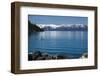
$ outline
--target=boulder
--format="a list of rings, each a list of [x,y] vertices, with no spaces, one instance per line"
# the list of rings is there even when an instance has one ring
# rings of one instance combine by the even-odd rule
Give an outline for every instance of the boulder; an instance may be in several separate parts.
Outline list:
[[[88,57],[88,53],[83,53],[81,57],[82,58],[87,58]]]
[[[46,60],[52,60],[53,59],[52,56],[48,55],[46,58]]]
[[[67,55],[60,54],[52,55],[51,55],[45,52],[35,51],[33,52],[31,53],[33,54],[29,54],[28,59],[29,60],[49,60],[56,59],[54,60],[59,59],[69,59],[71,58]]]
[[[30,61],[34,60],[32,58],[32,54],[28,54],[28,60]]]
[[[57,59],[65,59],[66,57],[62,55],[57,55]]]
[[[41,56],[42,57],[37,57],[37,60],[46,60],[46,58]]]
[[[44,57],[48,57],[49,56],[48,53],[42,53],[43,58]]]
[[[35,51],[34,53],[33,51],[32,58],[33,60],[37,60],[37,58],[42,56],[41,52],[39,51]]]

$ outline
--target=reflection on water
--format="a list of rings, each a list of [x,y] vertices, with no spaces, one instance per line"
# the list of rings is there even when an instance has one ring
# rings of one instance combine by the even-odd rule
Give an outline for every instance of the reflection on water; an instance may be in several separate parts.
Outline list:
[[[29,35],[28,42],[28,51],[31,52],[34,50],[38,50],[44,52],[53,53],[51,54],[62,53],[69,53],[80,54],[87,51],[88,42],[87,39],[87,31],[46,31],[42,32],[33,32],[33,33],[30,37]]]

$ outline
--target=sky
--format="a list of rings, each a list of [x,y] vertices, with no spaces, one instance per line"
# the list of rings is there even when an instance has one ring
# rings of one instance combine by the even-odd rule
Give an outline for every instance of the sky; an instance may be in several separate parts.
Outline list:
[[[68,16],[56,16],[42,15],[28,15],[28,20],[32,22],[34,24],[82,24],[87,25],[88,23],[88,17],[82,17]]]

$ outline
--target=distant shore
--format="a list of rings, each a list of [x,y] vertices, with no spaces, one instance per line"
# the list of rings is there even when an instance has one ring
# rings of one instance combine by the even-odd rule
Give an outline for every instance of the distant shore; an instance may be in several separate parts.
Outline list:
[[[59,54],[58,56],[58,54],[54,55],[49,54],[45,52],[35,51],[33,52],[28,54],[28,59],[29,61],[36,60],[52,60],[65,59],[71,59],[71,57],[67,55],[65,57],[63,54]],[[88,54],[86,52],[84,53],[79,57],[81,59],[89,57],[88,56]],[[77,57],[77,59],[78,59],[78,58]]]
[[[38,24],[34,24],[30,21],[28,21],[28,32],[29,36],[30,36],[32,32],[37,32],[50,31],[88,31],[88,26],[86,25],[85,24],[83,28],[83,25],[82,28],[80,24],[80,26],[78,25],[72,24],[74,25],[69,27],[63,26],[61,26],[57,25],[60,27],[53,27],[49,25],[50,26],[46,25],[45,26],[41,28],[40,26],[44,26],[42,25],[39,26]]]

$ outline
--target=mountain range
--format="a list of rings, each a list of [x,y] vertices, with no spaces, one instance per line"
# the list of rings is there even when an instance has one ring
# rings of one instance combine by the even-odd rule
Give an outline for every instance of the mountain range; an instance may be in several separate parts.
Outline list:
[[[36,25],[42,29],[44,29],[44,31],[84,31],[88,30],[88,29],[87,25],[81,24],[56,24],[58,25],[54,24],[38,24]]]

